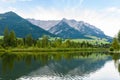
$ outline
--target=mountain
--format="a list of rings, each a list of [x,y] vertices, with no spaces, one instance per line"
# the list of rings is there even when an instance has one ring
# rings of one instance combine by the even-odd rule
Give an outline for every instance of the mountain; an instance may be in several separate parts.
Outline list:
[[[50,32],[64,38],[79,38],[88,39],[89,37],[89,39],[93,37],[100,38],[100,39],[104,38],[108,40],[110,40],[110,37],[105,35],[104,32],[94,26],[91,25],[82,21],[79,21],[79,22],[75,20],[68,20],[64,18],[59,22],[59,23],[48,30]]]
[[[61,20],[50,20],[46,21],[40,20],[31,19],[27,19],[28,21],[38,26],[43,28],[43,29],[47,30],[51,33],[55,34],[63,38],[93,38],[91,39],[96,38],[102,39],[104,38],[108,40],[109,41],[111,41],[112,38],[104,34],[104,32],[98,28],[92,25],[90,25],[90,24],[83,21],[77,21],[73,19],[69,20],[68,20],[64,18]]]
[[[60,36],[58,37],[67,38],[86,38],[84,35],[77,30],[68,25],[64,20],[61,20],[58,24],[49,29],[48,31],[54,34]]]
[[[83,34],[87,36],[93,36],[101,38],[104,38],[109,37],[105,35],[103,31],[98,28],[94,26],[89,24],[90,23],[86,23],[83,21],[69,20],[65,19],[63,20],[67,23],[72,27],[79,31]]]
[[[46,30],[48,30],[52,27],[59,23],[61,21],[59,20],[45,20],[47,21],[43,20],[39,20],[31,19],[26,19],[33,24],[38,26]]]
[[[11,11],[3,14],[0,14],[0,35],[3,35],[4,31],[4,30],[7,26],[9,30],[14,30],[16,34],[17,37],[24,37],[29,34],[31,34],[34,38],[38,38],[42,36],[43,35],[47,35],[54,36],[54,35],[43,29],[35,25],[34,25],[25,19],[24,19],[15,13]]]
[[[101,32],[101,30],[94,26],[89,24],[82,21],[70,20],[68,20],[64,18],[64,20],[66,23],[80,32],[85,35],[92,36],[100,37],[101,38],[105,38],[106,36],[102,30]]]

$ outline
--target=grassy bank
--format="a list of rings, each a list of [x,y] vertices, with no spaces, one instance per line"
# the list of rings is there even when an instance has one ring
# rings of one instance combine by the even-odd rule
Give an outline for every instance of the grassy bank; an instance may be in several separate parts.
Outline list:
[[[4,49],[0,49],[0,52],[78,52],[76,51],[85,52],[106,52],[110,49],[104,48],[33,48],[21,49],[16,48],[12,49],[6,49],[8,50]]]

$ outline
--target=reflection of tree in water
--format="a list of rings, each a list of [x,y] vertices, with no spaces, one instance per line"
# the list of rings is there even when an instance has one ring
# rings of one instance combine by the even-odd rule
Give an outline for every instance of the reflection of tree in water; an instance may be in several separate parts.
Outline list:
[[[56,73],[60,73],[64,75],[68,74],[69,73],[73,74],[74,75],[78,74],[80,75],[88,73],[95,71],[103,66],[106,61],[109,60],[108,56],[106,54],[96,53],[56,53],[52,52],[54,53],[5,53],[1,55],[0,56],[0,60],[2,60],[2,69],[5,74],[6,75],[2,75],[5,79],[7,75],[8,79],[10,77],[12,77],[12,79],[15,79],[19,77],[27,74],[40,68],[41,69],[45,67],[43,66],[47,66]],[[77,74],[76,72],[75,70],[77,70]]]
[[[119,73],[120,73],[120,54],[118,53],[114,53],[113,52],[112,57],[114,61],[115,66]]]
[[[6,53],[1,56],[2,58],[2,67],[3,73],[7,71],[8,70],[12,70],[14,67],[14,62],[16,59],[16,55],[12,54],[13,55]]]

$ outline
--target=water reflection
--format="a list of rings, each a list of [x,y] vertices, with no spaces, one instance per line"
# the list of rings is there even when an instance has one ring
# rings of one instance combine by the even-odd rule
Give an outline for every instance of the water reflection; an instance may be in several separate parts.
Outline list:
[[[68,79],[68,76],[71,77],[79,76],[80,77],[88,76],[91,73],[93,73],[98,70],[102,68],[106,62],[111,60],[111,55],[114,60],[116,66],[120,72],[120,63],[118,63],[119,58],[118,58],[117,54],[115,55],[111,54],[99,53],[65,53],[56,53],[52,52],[54,53],[1,53],[0,56],[0,78],[4,79],[5,80],[11,79],[13,80],[18,78],[27,76],[30,77],[54,76],[58,77],[58,76],[62,78],[67,77]]]
[[[112,58],[114,61],[115,66],[119,73],[120,73],[120,54],[119,53],[110,54],[112,55]]]

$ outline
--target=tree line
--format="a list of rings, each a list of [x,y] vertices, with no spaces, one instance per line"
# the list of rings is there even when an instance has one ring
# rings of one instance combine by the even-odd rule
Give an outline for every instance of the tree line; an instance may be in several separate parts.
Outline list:
[[[96,44],[98,43],[94,44],[90,43],[87,41],[77,42],[69,40],[71,39],[66,39],[56,38],[55,40],[51,40],[50,41],[49,36],[43,36],[42,38],[38,39],[34,39],[31,34],[29,34],[24,38],[17,38],[15,33],[14,30],[13,30],[9,32],[8,28],[7,27],[4,31],[4,34],[3,39],[0,39],[0,47],[3,48],[16,48],[14,47],[23,48],[33,47],[42,48],[101,48],[99,47],[103,48],[107,48],[111,45],[107,44],[101,44],[103,43],[99,44]]]
[[[110,50],[112,51],[116,50],[116,51],[120,50],[120,30],[117,35],[113,38],[113,40]]]

